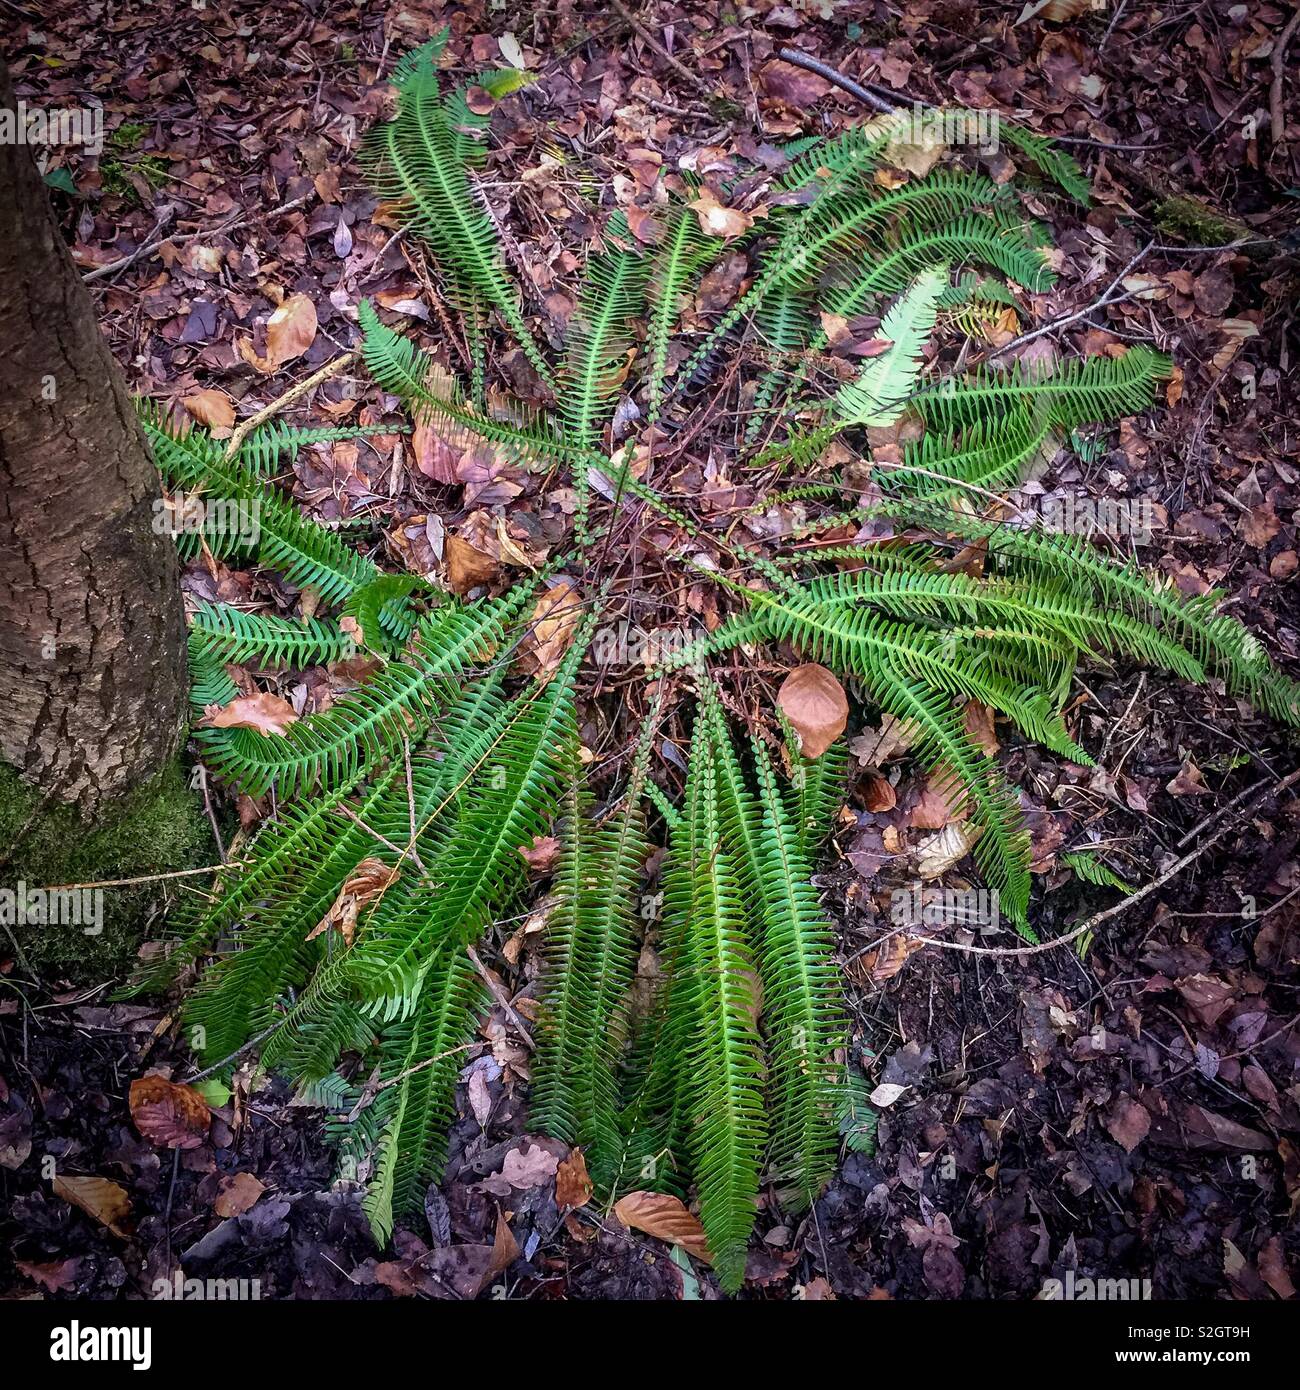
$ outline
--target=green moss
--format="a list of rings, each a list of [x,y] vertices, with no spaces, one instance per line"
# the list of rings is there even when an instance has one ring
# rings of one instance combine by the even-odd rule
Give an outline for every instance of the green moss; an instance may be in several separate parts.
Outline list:
[[[107,142],[110,148],[125,153],[133,152],[138,149],[147,133],[148,127],[142,123],[123,123],[110,134]]]
[[[39,794],[10,768],[0,764],[0,890],[14,891],[20,881],[30,888],[153,875],[215,862],[215,849],[200,799],[190,790],[185,772],[179,763],[107,811],[94,826],[85,824],[74,807],[41,808]],[[31,967],[46,980],[58,976],[81,982],[99,982],[127,971],[141,942],[157,933],[162,916],[183,891],[182,880],[103,889],[101,931],[87,932],[84,925],[14,925],[10,927]],[[6,930],[0,926],[0,957],[14,950]]]
[[[105,194],[122,197],[138,204],[140,200],[139,192],[129,177],[133,173],[141,175],[150,188],[158,189],[170,181],[169,161],[161,156],[144,154],[125,161],[112,158],[103,159],[100,163],[101,186]]]
[[[1156,206],[1155,225],[1164,233],[1178,237],[1194,245],[1222,245],[1248,234],[1243,225],[1215,212],[1205,204],[1191,197],[1180,195],[1165,198]]]

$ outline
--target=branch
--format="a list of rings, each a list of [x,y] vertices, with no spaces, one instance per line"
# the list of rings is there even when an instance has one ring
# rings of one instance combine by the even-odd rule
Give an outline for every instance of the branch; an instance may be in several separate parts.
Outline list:
[[[867,87],[841,73],[833,67],[794,48],[782,47],[777,54],[781,60],[820,76],[882,114],[893,114],[899,108],[877,95]],[[617,8],[621,8],[618,0],[612,0]]]
[[[356,361],[359,355],[358,350],[352,349],[331,361],[252,416],[240,423],[232,433],[225,452],[225,459],[229,461],[234,458],[243,442],[250,433],[316,387]]]

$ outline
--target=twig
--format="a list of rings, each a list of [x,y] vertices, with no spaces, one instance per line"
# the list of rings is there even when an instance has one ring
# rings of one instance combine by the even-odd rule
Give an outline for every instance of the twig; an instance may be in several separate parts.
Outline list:
[[[500,982],[493,977],[483,964],[473,946],[469,946],[466,952],[475,968],[487,985],[497,1003],[505,1012],[514,1024],[523,1041],[530,1051],[535,1049],[535,1045],[527,1027],[513,1006]]]
[[[356,361],[359,355],[355,348],[337,357],[252,416],[240,423],[232,433],[225,452],[227,462],[234,457],[247,436],[254,430],[325,381],[329,379]]]
[[[987,360],[992,361],[1010,350],[1089,316],[1102,307],[1128,300],[1131,296],[1126,293],[1118,295],[1112,293],[1152,250],[1156,243],[1150,242],[1127,263],[1098,299],[1078,311],[1058,317],[1035,329],[1018,336],[989,354]]]
[[[1227,816],[1238,803],[1236,799],[1218,813],[1224,823],[1198,846],[1178,860],[1160,876],[1112,906],[1093,915],[1066,935],[1036,945],[1014,948],[983,947],[927,937],[925,945],[964,953],[1007,957],[1029,957],[1059,948],[1094,930],[1098,925],[1118,915],[1162,887],[1222,839],[1235,822],[1227,820]],[[1300,768],[1261,792],[1252,804],[1250,809],[1267,798],[1281,793],[1300,781]]]
[[[259,214],[250,214],[207,229],[202,229],[174,236],[165,235],[149,242],[129,255],[90,271],[82,276],[83,284],[117,273],[169,241],[174,245],[190,241],[202,236],[216,236],[240,229],[256,219]],[[314,194],[309,193],[282,204],[262,215],[268,219],[292,210],[306,203]]]
[[[1285,59],[1289,45],[1300,24],[1300,4],[1295,11],[1276,42],[1270,60],[1272,72],[1269,99],[1272,142],[1275,146],[1286,142],[1286,126],[1284,104]]]
[[[281,1026],[282,1018],[277,1020],[231,1053],[210,1066],[189,1077],[183,1079],[185,1083],[191,1085],[212,1075],[255,1047]]]
[[[1129,0],[1119,0],[1114,13],[1098,45],[1097,51],[1099,55],[1104,49],[1123,14]]]
[[[165,235],[158,235],[165,227],[169,226],[175,216],[176,208],[169,203],[160,215],[150,236],[136,251],[107,264],[85,273],[82,277],[83,283],[89,283],[124,270],[157,248],[167,239]]]
[[[408,856],[422,875],[427,873],[415,850],[413,844],[404,850],[369,825],[354,811],[346,805],[340,805],[334,808],[336,812],[345,816],[398,856],[400,860]]]
[[[687,82],[711,101],[716,100],[718,94],[698,75],[686,67],[658,40],[643,25],[628,9],[622,0],[611,0],[612,8],[638,35],[647,45],[662,58]]]
[[[781,60],[820,76],[882,114],[893,114],[899,108],[877,95],[867,87],[841,73],[837,69],[794,48],[782,47],[777,54]],[[613,0],[615,7],[620,9],[619,0]]]
[[[200,780],[206,814],[210,824],[219,856],[224,867],[228,857],[216,817],[211,798],[206,767],[200,763],[196,765]]]
[[[373,1085],[374,1077],[366,1085],[353,1108],[345,1118],[344,1123],[352,1123],[360,1113],[373,1103],[379,1094],[399,1084],[410,1076],[424,1070],[449,1057],[481,1045],[477,1039],[440,1052],[406,1069],[394,1077],[377,1085]]]
[[[129,878],[81,882],[47,886],[45,891],[68,891],[101,888],[131,886],[218,872],[225,868],[233,867],[242,868],[252,861],[224,861],[220,864]]]

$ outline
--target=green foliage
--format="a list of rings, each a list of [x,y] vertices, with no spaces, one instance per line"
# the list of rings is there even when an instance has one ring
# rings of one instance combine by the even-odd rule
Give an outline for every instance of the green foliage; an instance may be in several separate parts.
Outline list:
[[[702,232],[691,183],[663,206],[658,246],[643,253],[616,212],[592,251],[560,353],[532,337],[481,187],[491,102],[519,84],[518,74],[491,74],[447,92],[437,72],[442,38],[398,63],[396,116],[368,140],[371,177],[427,252],[461,320],[473,363],[468,387],[362,303],[363,358],[376,382],[452,446],[480,445],[573,489],[576,549],[498,597],[464,604],[409,575],[384,575],[348,538],[307,521],[272,483],[296,448],[340,433],[265,428],[231,458],[201,430],[182,432],[146,409],[144,423],[169,488],[259,504],[257,536],[202,533],[212,555],[273,567],[317,601],[304,622],[201,605],[191,620],[195,705],[228,704],[237,692],[226,662],[266,671],[335,661],[358,642],[379,665],[356,689],[276,735],[201,726],[195,734],[206,765],[236,789],[275,796],[275,815],[207,902],[178,919],[172,953],[139,981],[152,986],[209,957],[186,1011],[212,1064],[251,1044],[330,1111],[347,1173],[370,1174],[365,1207],[380,1238],[415,1211],[443,1165],[456,1085],[484,998],[468,949],[527,899],[526,850],[538,836],[558,838],[540,981],[533,1125],[583,1148],[602,1198],[646,1185],[695,1196],[723,1288],[739,1288],[761,1183],[795,1209],[815,1200],[842,1147],[869,1149],[874,1124],[840,1000],[833,934],[811,881],[818,852],[841,801],[845,755],[836,747],[814,761],[772,746],[770,717],[738,737],[730,681],[745,679],[736,648],[821,661],[851,683],[864,705],[902,720],[933,784],[966,819],[975,864],[1030,939],[1029,840],[1014,790],[967,728],[966,705],[978,701],[1065,758],[1090,761],[1061,716],[1079,664],[1134,659],[1196,682],[1212,675],[1287,722],[1300,723],[1296,689],[1236,621],[1080,539],[1050,536],[997,503],[1073,431],[1151,406],[1168,363],[1147,347],[1043,370],[945,367],[942,335],[982,306],[1006,306],[1052,283],[1044,231],[1028,223],[1009,188],[946,167],[892,188],[874,180],[902,119],[880,119],[828,142],[800,142],[766,212],[740,242],[752,259],[746,291],[691,342],[675,342],[681,311],[708,268],[735,249]],[[681,428],[684,396],[748,324],[754,340],[735,365],[765,442],[733,465],[754,470],[762,508],[781,499],[832,508],[805,528],[878,521],[881,540],[757,555],[637,477],[613,425],[643,413],[662,438]],[[633,756],[626,781],[591,763],[580,734],[602,725],[582,667],[597,622],[623,613],[621,519],[633,509],[695,541],[693,582],[713,585],[724,622],[647,673],[655,694],[612,767]],[[583,607],[570,647],[554,667],[524,677],[514,658],[531,637],[540,583],[563,569]],[[487,347],[494,317],[520,345],[555,404],[541,411],[486,388]],[[822,371],[827,319],[878,313],[884,345],[849,381]],[[873,459],[878,487],[864,504],[820,463],[831,441],[870,457],[875,430],[908,426],[901,452]],[[694,714],[685,784],[659,752],[663,702],[693,685]],[[1007,141],[1077,198],[1087,194],[1077,167],[1038,138],[1003,128]],[[648,943],[660,965],[655,989],[637,977],[638,955]],[[662,917],[654,884],[656,821],[663,820]],[[791,463],[800,471],[783,495],[762,489]]]

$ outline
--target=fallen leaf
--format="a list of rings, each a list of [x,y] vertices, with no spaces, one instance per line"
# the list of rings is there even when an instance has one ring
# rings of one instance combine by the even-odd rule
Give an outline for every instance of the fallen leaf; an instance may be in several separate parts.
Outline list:
[[[201,424],[208,426],[216,438],[228,437],[235,422],[235,409],[232,401],[224,392],[214,389],[204,389],[182,399],[181,404],[190,416]]]
[[[218,1217],[227,1218],[242,1215],[253,1207],[265,1190],[264,1184],[251,1173],[239,1172],[234,1174],[223,1176],[220,1182],[217,1195],[213,1203],[213,1211]]]
[[[875,1087],[868,1097],[871,1104],[880,1108],[888,1108],[898,1101],[910,1087],[897,1083],[881,1083]]]
[[[778,690],[777,704],[799,736],[800,752],[809,759],[819,758],[844,731],[848,717],[848,703],[843,687],[833,673],[817,663],[807,663],[790,672]]]
[[[626,1195],[615,1204],[613,1212],[622,1225],[680,1246],[689,1253],[706,1262],[712,1262],[702,1225],[678,1197],[647,1191],[634,1191]]]
[[[594,1187],[588,1173],[583,1152],[580,1148],[574,1150],[570,1156],[559,1164],[556,1175],[556,1188],[555,1199],[560,1208],[578,1208],[587,1204],[594,1192]]]
[[[742,234],[753,225],[753,218],[740,210],[725,207],[718,203],[716,197],[709,189],[705,188],[698,198],[688,204],[696,213],[702,230],[706,235],[731,240]]]
[[[544,875],[552,872],[560,847],[560,841],[554,836],[535,835],[530,845],[520,847],[519,851],[532,872],[539,875]]]
[[[102,1177],[56,1175],[51,1184],[55,1195],[73,1204],[116,1235],[125,1239],[130,1233],[127,1224],[132,1207],[127,1192],[120,1185]]]
[[[199,1147],[207,1137],[211,1122],[211,1112],[201,1096],[191,1086],[171,1081],[159,1075],[151,1074],[132,1081],[129,1090],[129,1107],[132,1118],[141,1135],[152,1143],[168,1148],[189,1149]]]
[[[368,857],[359,862],[340,888],[338,895],[326,914],[304,939],[310,941],[332,928],[339,930],[348,949],[353,945],[360,909],[374,899],[397,878],[399,870],[374,857]]]
[[[966,855],[979,833],[965,820],[951,822],[922,841],[917,847],[917,871],[920,877],[926,880],[937,877]]]
[[[288,727],[297,721],[298,717],[289,703],[282,697],[269,692],[260,692],[255,694],[239,696],[225,707],[214,704],[206,706],[204,716],[199,722],[201,727],[222,728],[242,728],[253,729],[264,735],[283,736]]]
[[[554,676],[573,641],[582,613],[582,603],[577,587],[567,578],[561,577],[549,585],[534,609],[531,620],[533,651],[543,685]]]
[[[484,1287],[495,1277],[509,1267],[520,1256],[520,1249],[503,1211],[498,1207],[494,1242],[483,1283]]]
[[[315,305],[307,295],[295,294],[286,298],[268,319],[266,327],[266,355],[259,358],[248,339],[239,339],[239,349],[244,359],[262,373],[268,374],[305,353],[315,340],[318,324]]]
[[[1120,1094],[1104,1117],[1103,1123],[1110,1134],[1129,1154],[1147,1135],[1151,1126],[1151,1115],[1147,1109],[1128,1095]]]
[[[75,1287],[82,1261],[81,1257],[73,1257],[62,1261],[40,1262],[14,1260],[15,1267],[26,1276],[42,1286],[49,1293],[72,1291]]]
[[[1189,757],[1184,762],[1178,774],[1167,784],[1166,789],[1171,795],[1178,796],[1208,795],[1210,790],[1205,784],[1199,769]]]
[[[462,537],[449,534],[446,538],[445,554],[449,587],[460,597],[465,597],[473,588],[490,583],[499,575],[500,569],[497,559],[478,550]]]

